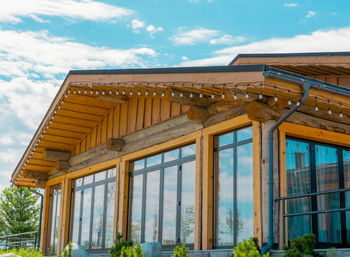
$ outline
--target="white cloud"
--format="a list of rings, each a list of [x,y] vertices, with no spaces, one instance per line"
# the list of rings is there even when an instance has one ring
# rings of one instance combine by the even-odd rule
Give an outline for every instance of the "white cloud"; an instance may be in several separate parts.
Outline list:
[[[0,136],[0,145],[9,145],[13,143],[13,142],[12,138],[8,135],[4,135]]]
[[[284,3],[284,7],[290,8],[292,7],[296,7],[299,5],[296,3]]]
[[[133,19],[131,22],[131,26],[133,30],[134,33],[139,33],[141,28],[142,28],[146,25],[145,24],[144,22],[137,19]]]
[[[189,58],[185,56],[182,56],[181,59],[185,61],[189,60]]]
[[[102,21],[116,19],[131,15],[133,12],[132,10],[91,0],[84,0],[80,1],[76,0],[34,0],[30,1],[26,0],[11,0],[1,5],[0,12],[0,21],[3,21],[15,23],[20,22],[22,17],[27,17],[50,16],[56,16],[73,19],[82,19],[96,21]]]
[[[240,36],[235,38],[230,35],[224,35],[218,38],[215,38],[210,40],[210,44],[223,44],[230,45],[235,43],[239,43],[244,41],[247,39],[244,37]]]
[[[146,29],[146,31],[150,33],[150,35],[152,35],[156,33],[157,32],[163,31],[163,28],[161,27],[156,27],[152,25],[148,25]]]
[[[198,28],[188,31],[183,32],[181,28],[179,33],[169,38],[176,45],[193,45],[197,43],[209,42],[213,37],[217,36],[220,32],[216,30],[210,30],[202,27],[198,27]]]
[[[213,57],[203,59],[186,61],[179,64],[182,66],[194,66],[217,65],[227,65],[238,53],[281,53],[304,52],[318,52],[341,51],[349,51],[350,39],[350,27],[330,30],[319,30],[309,34],[296,35],[296,36],[289,38],[274,38],[242,45],[224,48],[220,50],[213,52]]]
[[[58,74],[66,74],[69,69],[74,68],[89,69],[103,67],[131,67],[140,66],[144,68],[145,64],[142,57],[154,57],[157,53],[152,49],[143,47],[124,50],[115,49],[111,49],[103,47],[95,47],[85,44],[77,43],[65,38],[52,36],[47,31],[33,32],[20,32],[0,29],[0,67],[1,65],[0,75],[9,76],[26,76],[30,74],[34,77],[39,74],[44,77],[49,78],[53,78]]]
[[[304,17],[308,19],[314,17],[316,14],[316,12],[312,11],[308,11],[307,15]]]

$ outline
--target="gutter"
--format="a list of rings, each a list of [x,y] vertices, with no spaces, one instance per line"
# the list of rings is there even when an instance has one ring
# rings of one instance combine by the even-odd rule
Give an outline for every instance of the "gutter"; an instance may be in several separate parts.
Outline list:
[[[41,200],[40,215],[39,222],[38,235],[38,239],[37,243],[38,249],[40,248],[41,238],[41,228],[42,220],[43,204],[43,194],[39,193],[40,192],[35,191],[28,187],[28,190],[33,193],[39,196],[40,196]]]
[[[268,160],[269,168],[268,166],[269,178],[268,182],[269,184],[269,221],[268,226],[269,230],[268,237],[268,244],[262,248],[261,253],[263,255],[273,247],[274,240],[273,231],[273,167],[273,134],[276,129],[296,111],[301,105],[305,103],[309,95],[310,88],[330,93],[344,96],[350,98],[350,89],[345,88],[337,86],[314,79],[291,73],[282,71],[278,69],[267,67],[266,66],[266,71],[262,74],[266,77],[280,80],[300,85],[304,91],[302,98],[284,115],[271,127],[268,133]]]

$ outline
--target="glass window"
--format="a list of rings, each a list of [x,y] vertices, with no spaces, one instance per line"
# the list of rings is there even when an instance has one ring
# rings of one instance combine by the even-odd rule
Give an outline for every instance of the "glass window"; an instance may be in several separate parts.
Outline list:
[[[115,168],[114,168],[84,177],[84,184],[78,183],[82,178],[72,181],[72,199],[70,227],[70,240],[81,245],[87,250],[94,249],[104,249],[112,247],[113,240],[115,189]]]
[[[287,190],[287,196],[296,196],[319,192],[335,190],[350,187],[349,151],[341,147],[321,144],[297,139],[287,138],[286,143]],[[332,212],[313,215],[303,215],[288,218],[288,239],[293,239],[306,233],[311,233],[315,234],[319,245],[346,245],[349,241],[349,213]],[[343,193],[333,193],[295,198],[287,201],[287,213],[303,213],[311,211],[324,211],[335,210],[341,208],[349,208],[349,192]]]
[[[47,244],[46,254],[49,255],[53,255],[57,254],[58,244],[58,233],[59,219],[60,213],[61,207],[60,209],[61,191],[61,186],[59,183],[58,185],[52,186],[50,189],[49,213],[49,223],[47,237]]]
[[[214,178],[215,182],[214,193],[214,246],[218,248],[223,247],[232,247],[242,240],[253,236],[253,165],[252,138],[251,127],[219,135],[214,137]]]
[[[146,158],[146,167],[140,170],[139,161],[130,164],[131,171],[130,182],[131,188],[130,193],[129,218],[129,238],[136,242],[150,242],[159,241],[163,245],[163,249],[173,249],[175,245],[178,245],[183,243],[193,247],[194,241],[194,225],[195,187],[195,144],[179,148]]]

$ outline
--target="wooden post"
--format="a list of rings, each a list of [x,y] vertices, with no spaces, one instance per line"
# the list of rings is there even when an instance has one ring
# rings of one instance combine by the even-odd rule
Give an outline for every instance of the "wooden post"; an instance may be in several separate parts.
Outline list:
[[[122,233],[124,241],[127,237],[127,230],[128,202],[128,189],[129,183],[128,184],[129,175],[128,177],[129,167],[129,161],[123,161],[122,159],[122,167],[120,173],[120,180],[119,211],[119,212],[118,232]]]
[[[113,225],[114,223],[113,234],[113,239],[117,238],[116,237],[116,233],[120,231],[118,231],[119,221],[119,214],[120,196],[120,180],[121,164],[118,159],[116,166],[116,175],[115,194],[115,201],[114,220]]]
[[[201,250],[202,248],[202,196],[202,192],[203,188],[202,185],[203,179],[202,181],[203,171],[203,139],[201,135],[199,135],[196,139],[196,167],[195,190],[195,235],[194,250]]]
[[[61,208],[62,209],[61,224],[61,247],[60,247],[63,251],[64,247],[68,244],[69,231],[70,213],[70,209],[71,203],[70,205],[71,199],[71,179],[65,178],[64,181],[64,187],[62,191],[63,205]]]
[[[49,205],[50,195],[50,186],[46,186],[45,188],[44,197],[43,212],[41,230],[40,232],[41,234],[40,250],[44,255],[46,251],[47,236],[48,226]]]

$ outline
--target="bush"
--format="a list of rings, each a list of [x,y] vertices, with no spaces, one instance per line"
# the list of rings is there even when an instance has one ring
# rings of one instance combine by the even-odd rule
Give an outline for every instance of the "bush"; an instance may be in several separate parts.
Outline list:
[[[184,245],[186,244],[183,244],[182,247],[178,246],[176,246],[176,248],[174,250],[174,257],[190,257],[192,256],[188,255],[189,248]]]
[[[140,244],[138,244],[133,248],[129,246],[123,246],[121,250],[120,256],[123,257],[144,257],[144,255]]]
[[[296,239],[290,241],[290,247],[284,246],[283,249],[286,250],[286,254],[282,256],[289,257],[302,257],[306,256],[315,257],[323,257],[323,255],[319,253],[314,251],[314,248],[316,244],[316,239],[314,235],[313,234],[307,235],[306,234],[302,237],[299,237]]]
[[[65,249],[63,249],[63,254],[60,254],[60,257],[72,257],[72,244],[70,241],[68,244],[68,251],[65,247]]]
[[[242,240],[244,241],[240,243],[235,247],[234,248],[233,257],[260,257],[261,255],[259,251],[259,249],[257,241],[255,238],[251,238],[247,241],[248,240]],[[267,253],[262,256],[264,257],[268,257],[269,255],[269,253]]]
[[[19,256],[24,257],[44,257],[44,255],[40,252],[39,251],[34,249],[30,249],[26,250],[26,249],[21,248],[19,249],[11,249],[6,251],[4,250],[0,250],[0,254],[13,253]]]
[[[133,243],[133,241],[126,241],[122,239],[122,234],[121,234],[118,232],[116,236],[116,241],[115,239],[113,247],[109,250],[109,252],[111,257],[120,257],[123,248],[132,247]],[[126,251],[128,250],[123,250]]]

